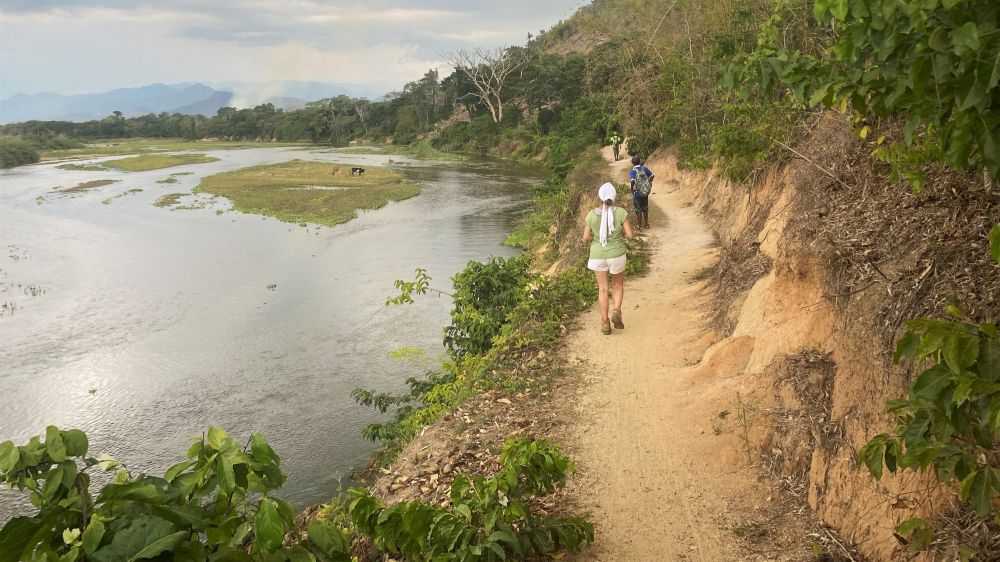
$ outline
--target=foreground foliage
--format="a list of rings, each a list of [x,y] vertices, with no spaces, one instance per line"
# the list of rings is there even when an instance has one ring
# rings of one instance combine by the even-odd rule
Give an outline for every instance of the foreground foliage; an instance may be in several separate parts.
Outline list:
[[[408,560],[471,562],[478,561],[488,562],[564,552],[575,552],[593,541],[594,530],[587,517],[551,517],[540,513],[532,504],[538,497],[550,494],[565,486],[567,475],[575,470],[574,465],[556,448],[544,440],[517,439],[508,441],[500,458],[502,467],[499,473],[489,478],[458,475],[450,486],[451,504],[447,507],[415,501],[388,506],[361,490],[352,490],[351,517],[357,528],[372,538],[377,547],[391,553],[404,555]]]
[[[254,433],[244,447],[220,428],[210,428],[207,434],[197,439],[187,453],[188,460],[173,465],[160,477],[133,473],[111,457],[88,458],[88,438],[80,429],[61,430],[49,425],[43,440],[36,436],[18,447],[8,440],[0,444],[0,482],[27,492],[38,511],[34,516],[13,518],[0,531],[0,562],[37,560],[67,562],[86,560],[102,562],[163,558],[169,552],[176,561],[237,560],[314,560],[349,561],[347,539],[337,527],[321,521],[309,526],[308,540],[285,540],[292,527],[294,511],[289,503],[271,496],[285,481],[278,456],[260,434]],[[112,481],[93,491],[91,472],[94,468],[114,473]]]
[[[932,471],[940,483],[957,486],[959,500],[969,504],[980,517],[1000,525],[1000,378],[1000,333],[995,323],[974,324],[961,319],[962,313],[956,306],[949,306],[947,312],[953,319],[943,320],[924,318],[909,321],[906,334],[899,340],[894,358],[898,362],[905,358],[913,364],[929,365],[911,384],[907,398],[887,401],[886,407],[896,420],[894,432],[877,435],[859,451],[859,457],[876,479],[881,479],[885,468],[894,473],[898,470]],[[905,521],[897,527],[898,533],[913,537],[909,547],[915,552],[927,547],[934,539],[934,528],[927,520],[916,518]],[[1000,224],[996,224],[990,233],[992,258],[1000,265]]]
[[[740,83],[756,85],[765,96],[782,96],[787,92],[803,104],[853,110],[862,138],[874,133],[880,146],[884,140],[878,119],[900,114],[906,121],[903,138],[878,149],[873,155],[894,165],[894,177],[909,180],[919,192],[923,182],[922,166],[932,162],[943,162],[960,171],[978,165],[995,179],[1000,179],[1000,99],[996,94],[1000,79],[1000,6],[992,0],[951,0],[924,2],[900,2],[896,0],[815,0],[812,13],[818,26],[831,26],[839,32],[834,44],[818,54],[781,46],[779,28],[782,19],[780,7],[762,29],[756,52],[735,58],[725,82],[732,89]]]
[[[546,440],[510,440],[501,455],[501,471],[491,478],[459,476],[451,483],[451,507],[411,502],[388,507],[359,489],[350,490],[353,498],[348,509],[353,524],[319,518],[302,530],[294,525],[292,505],[272,495],[285,483],[279,458],[262,435],[254,433],[244,446],[215,426],[191,445],[186,460],[171,466],[161,477],[133,473],[112,457],[90,458],[88,438],[80,429],[61,430],[50,425],[43,439],[34,436],[27,444],[0,443],[0,483],[28,492],[37,514],[13,518],[0,531],[0,562],[40,561],[61,562],[85,561],[112,562],[151,559],[199,562],[216,561],[351,561],[349,537],[343,526],[367,536],[380,548],[418,560],[489,561],[524,555],[576,551],[593,541],[593,528],[586,517],[552,517],[539,513],[533,502],[562,488],[575,466]],[[90,477],[94,468],[114,474],[110,482],[97,488]]]

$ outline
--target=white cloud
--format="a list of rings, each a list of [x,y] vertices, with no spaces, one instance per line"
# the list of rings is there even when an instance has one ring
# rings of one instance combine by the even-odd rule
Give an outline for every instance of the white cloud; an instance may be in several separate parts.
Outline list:
[[[431,67],[447,71],[439,53],[472,46],[492,47],[522,42],[528,33],[555,24],[582,0],[484,0],[473,2],[454,0],[366,0],[212,0],[24,0],[0,0],[0,100],[18,91],[78,93],[159,82],[188,82],[259,81],[289,79],[342,82],[393,81],[399,85],[418,78]]]

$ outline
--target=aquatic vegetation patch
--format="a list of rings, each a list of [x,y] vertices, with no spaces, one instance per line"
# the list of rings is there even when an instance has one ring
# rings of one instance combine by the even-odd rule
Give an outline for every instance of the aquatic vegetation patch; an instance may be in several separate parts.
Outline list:
[[[101,165],[95,164],[84,164],[68,163],[57,166],[58,169],[80,171],[104,171],[107,169]]]
[[[191,194],[187,193],[169,193],[158,198],[154,201],[153,205],[160,208],[171,207],[178,204],[181,197]]]
[[[76,193],[83,192],[115,183],[121,180],[101,179],[103,180],[94,180],[81,183],[73,187],[67,188],[55,188],[54,191],[61,193]]]
[[[156,183],[161,184],[171,184],[179,182],[176,178],[171,176],[157,181]]]
[[[242,212],[271,216],[287,222],[324,224],[330,226],[348,221],[356,217],[358,209],[377,209],[393,201],[399,201],[418,195],[421,189],[408,181],[400,174],[386,169],[367,167],[364,176],[351,176],[349,165],[294,160],[289,162],[252,167],[203,178],[194,193],[208,193],[226,197],[232,201],[233,208]]]
[[[201,154],[146,154],[131,157],[113,160],[104,163],[106,167],[131,172],[152,170],[184,165],[206,163],[215,161],[219,159]]]
[[[109,205],[115,199],[130,196],[143,191],[142,189],[138,188],[133,188],[114,196],[104,200],[102,200],[102,204]]]

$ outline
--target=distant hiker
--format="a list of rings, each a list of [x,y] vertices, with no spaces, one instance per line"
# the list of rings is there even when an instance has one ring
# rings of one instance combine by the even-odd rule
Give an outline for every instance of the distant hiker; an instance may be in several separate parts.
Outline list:
[[[621,311],[624,289],[624,275],[627,260],[625,238],[633,238],[633,232],[626,209],[615,206],[617,196],[615,188],[611,183],[605,183],[599,188],[598,195],[602,205],[588,213],[582,239],[591,242],[588,266],[595,273],[599,289],[599,308],[602,319],[602,332],[606,335],[612,334],[611,323],[618,329],[624,329]],[[611,277],[613,306],[609,321],[609,298],[608,294],[609,272]]]
[[[637,155],[632,158],[633,167],[630,172],[631,189],[633,194],[633,201],[634,207],[637,217],[637,228],[642,229],[649,229],[648,210],[648,198],[652,188],[652,183],[655,176],[651,170],[643,165],[640,157]]]
[[[613,149],[614,162],[620,160],[620,146],[624,139],[616,132],[614,132],[609,139]]]

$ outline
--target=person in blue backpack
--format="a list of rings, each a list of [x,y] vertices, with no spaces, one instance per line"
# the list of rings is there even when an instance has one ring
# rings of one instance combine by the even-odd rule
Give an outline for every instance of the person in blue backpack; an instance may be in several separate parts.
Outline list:
[[[631,188],[633,195],[633,204],[635,212],[637,216],[637,229],[649,229],[648,213],[648,197],[652,190],[652,183],[655,176],[651,170],[643,165],[641,157],[637,155],[632,157],[632,163],[633,167],[630,172],[630,178]]]

